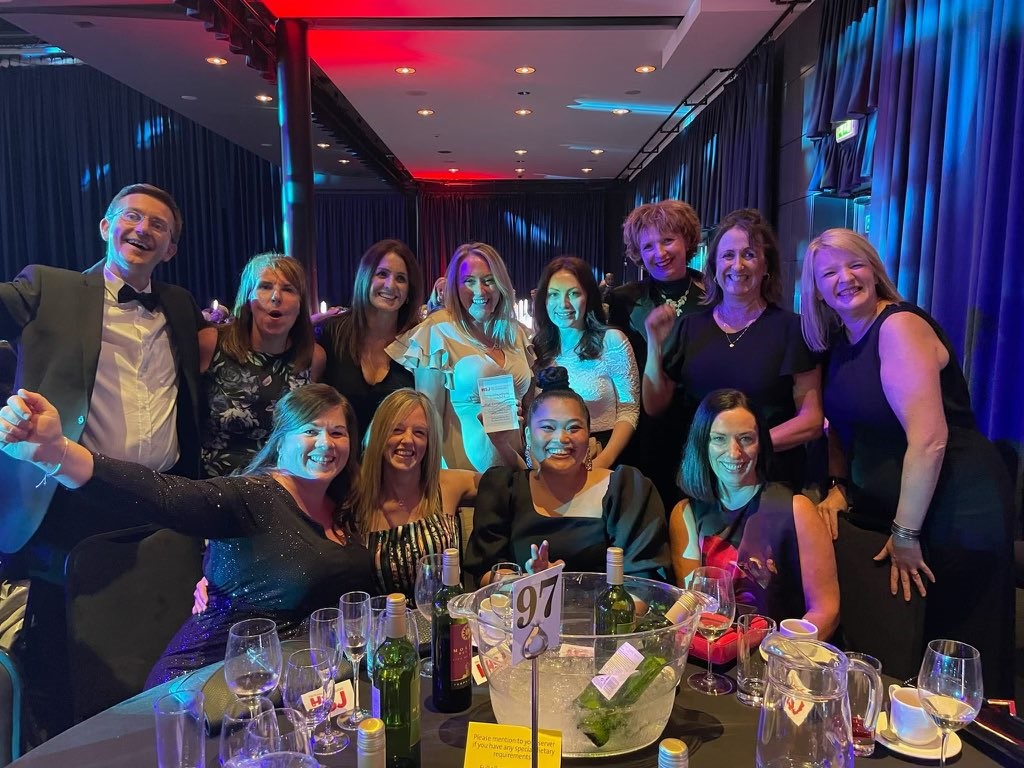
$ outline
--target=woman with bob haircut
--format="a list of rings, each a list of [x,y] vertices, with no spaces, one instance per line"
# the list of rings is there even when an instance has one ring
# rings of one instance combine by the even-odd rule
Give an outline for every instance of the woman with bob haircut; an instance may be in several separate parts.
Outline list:
[[[560,256],[548,264],[539,280],[533,313],[535,334],[532,340],[537,357],[536,369],[558,365],[567,369],[570,383],[586,403],[590,414],[592,435],[602,448],[592,461],[595,467],[613,468],[632,437],[638,423],[640,385],[637,365],[625,335],[619,330],[609,328],[597,283],[592,270],[583,260],[572,256]]]
[[[722,388],[736,388],[747,395],[770,430],[774,453],[768,479],[786,483],[794,490],[802,489],[806,462],[805,443],[822,435],[821,368],[802,337],[799,315],[782,308],[781,261],[776,238],[766,219],[756,209],[740,209],[727,214],[715,229],[704,268],[705,308],[678,321],[670,306],[657,307],[647,318],[648,355],[644,372],[643,403],[648,415],[661,416],[675,398],[681,401],[682,440],[699,402],[710,392]]]
[[[832,486],[819,509],[838,542],[841,566],[844,539],[874,538],[875,561],[889,561],[888,590],[906,601],[904,632],[881,620],[873,636],[898,636],[909,667],[919,659],[926,642],[939,636],[968,642],[982,652],[986,695],[1013,696],[1014,593],[1012,567],[1012,508],[1010,482],[997,450],[977,428],[966,381],[952,346],[939,324],[923,310],[901,299],[873,246],[862,236],[848,229],[829,229],[810,242],[805,255],[801,280],[804,334],[812,349],[829,351],[823,402],[829,425],[829,461]],[[879,599],[881,586],[869,578],[876,565],[865,558],[843,569],[845,589],[868,601]],[[912,671],[889,664],[890,673],[899,677]],[[917,600],[927,596],[921,611]]]
[[[348,398],[355,409],[361,436],[381,401],[391,392],[414,385],[412,375],[389,357],[385,350],[400,335],[417,325],[423,294],[423,279],[419,263],[410,248],[400,240],[389,239],[376,242],[364,253],[357,266],[350,311],[327,321],[321,326],[320,337],[327,354],[324,380]]]
[[[282,640],[301,637],[304,621],[315,609],[335,605],[343,591],[372,589],[371,562],[366,550],[353,535],[350,497],[359,468],[348,437],[354,416],[350,404],[328,384],[311,384],[286,393],[275,405],[272,431],[263,447],[240,475],[198,481],[161,474],[138,465],[95,454],[63,437],[60,413],[42,396],[22,389],[0,409],[0,447],[14,459],[30,461],[84,502],[98,503],[184,533],[210,539],[204,570],[209,583],[209,609],[191,617],[180,629],[149,676],[149,687],[223,659],[231,625],[246,618],[265,617],[274,620]]]
[[[324,369],[325,352],[316,342],[308,311],[307,280],[302,266],[296,259],[277,253],[264,253],[252,257],[243,268],[230,322],[200,331],[200,368],[209,409],[204,431],[202,457],[204,476],[211,477],[227,475],[248,465],[271,432],[273,406],[288,391],[320,379]]]
[[[704,565],[722,567],[733,573],[737,604],[754,606],[755,612],[778,619],[801,617],[815,624],[824,640],[836,630],[839,617],[839,592],[834,554],[827,529],[809,498],[794,493],[784,485],[766,479],[772,451],[770,432],[744,393],[729,388],[710,392],[699,404],[689,432],[679,474],[679,484],[687,498],[673,508],[668,525],[676,583],[683,587],[694,568]]]
[[[514,317],[514,290],[504,262],[492,246],[480,242],[459,245],[446,270],[445,308],[429,315],[420,325],[400,336],[387,349],[387,353],[414,375],[416,389],[426,394],[439,411],[444,429],[442,455],[446,468],[480,471],[505,463],[502,452],[485,433],[479,419],[480,409],[478,382],[480,378],[508,374],[513,377],[516,399],[521,402],[531,389],[534,354],[524,328]]]

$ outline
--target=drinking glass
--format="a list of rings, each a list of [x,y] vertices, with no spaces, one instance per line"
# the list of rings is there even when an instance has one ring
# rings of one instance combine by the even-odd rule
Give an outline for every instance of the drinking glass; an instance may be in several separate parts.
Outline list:
[[[760,646],[765,637],[776,630],[776,622],[769,617],[756,614],[744,614],[737,619],[737,659],[736,674],[738,690],[736,696],[737,700],[744,704],[755,707],[761,707],[767,678],[767,661],[761,652]]]
[[[318,726],[323,725],[329,730],[329,716],[334,704],[335,685],[333,677],[327,674],[327,686],[322,685],[324,678],[329,669],[324,661],[318,660],[309,648],[292,653],[285,668],[281,686],[284,705],[305,715],[308,729],[313,740],[313,755],[334,755],[348,746],[349,740],[343,733],[340,738],[324,739]]]
[[[258,698],[273,690],[278,684],[282,670],[282,654],[276,625],[272,620],[261,618],[243,620],[230,627],[226,649],[224,671],[226,683],[230,691],[248,704],[253,715],[257,713]]]
[[[241,699],[236,699],[228,704],[223,717],[219,741],[219,762],[225,768],[240,768],[248,758],[254,757],[245,750],[245,736],[246,730],[254,715],[250,709],[249,702]],[[266,697],[259,697],[256,706],[256,715],[273,710],[275,705]]]
[[[881,706],[881,691],[872,683],[872,679],[860,668],[851,664],[848,672],[847,692],[850,706],[854,753],[858,757],[868,757],[874,753],[875,743],[875,726]],[[882,664],[877,658],[867,654],[855,652],[846,652],[847,660],[859,660],[881,676]]]
[[[180,691],[162,696],[154,702],[157,758],[159,768],[205,768],[205,719],[203,694],[199,691]]]
[[[306,754],[294,752],[276,752],[248,759],[239,764],[237,768],[320,768],[320,763],[314,758]]]
[[[523,572],[522,568],[519,564],[512,562],[500,562],[491,567],[491,579],[490,583],[495,583],[509,577],[521,576]]]
[[[717,602],[717,607],[714,612],[705,612],[700,615],[697,631],[708,641],[708,670],[706,674],[696,673],[689,677],[688,683],[691,688],[708,695],[722,695],[731,692],[734,687],[729,677],[713,672],[712,666],[713,644],[715,640],[726,633],[731,626],[735,612],[735,602],[732,576],[727,570],[715,567],[701,567],[694,570],[690,588],[714,598]]]
[[[279,708],[258,714],[248,725],[245,734],[245,748],[252,757],[260,757],[279,752],[291,752],[311,755],[311,746],[305,716],[296,710],[288,708]]]
[[[368,644],[370,625],[370,595],[362,591],[354,591],[343,594],[340,599],[340,615],[338,624],[345,656],[350,660],[352,668],[353,692],[353,709],[347,719],[340,724],[343,729],[356,730],[363,719],[371,714],[359,707],[359,671],[360,663],[366,654]]]
[[[417,568],[414,597],[417,609],[420,613],[430,624],[432,639],[433,607],[434,596],[442,584],[442,553],[421,556],[417,564]],[[433,665],[432,658],[427,658],[421,665],[421,677],[433,678]],[[433,648],[431,648],[431,657],[433,653]]]
[[[976,648],[963,642],[945,639],[939,639],[929,642],[918,674],[917,685],[922,706],[941,731],[940,759],[939,766],[944,768],[946,747],[950,733],[971,723],[977,715],[983,701],[983,685],[980,653]]]
[[[336,608],[324,608],[313,612],[309,621],[309,635],[311,656],[321,675],[321,683],[324,690],[330,688],[333,701],[333,690],[342,654],[339,627],[340,610]],[[350,741],[342,730],[336,726],[328,712],[328,717],[320,735],[322,749],[333,749],[335,752],[345,748]]]

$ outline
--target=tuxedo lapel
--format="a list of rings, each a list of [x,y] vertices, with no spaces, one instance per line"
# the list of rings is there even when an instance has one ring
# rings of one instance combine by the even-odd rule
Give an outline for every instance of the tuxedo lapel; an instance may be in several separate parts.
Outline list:
[[[82,276],[82,284],[85,295],[82,304],[83,316],[75,321],[80,331],[83,373],[83,380],[87,385],[86,403],[91,399],[97,371],[101,345],[104,319],[104,302],[105,284],[103,272],[104,262],[100,262],[84,272]]]

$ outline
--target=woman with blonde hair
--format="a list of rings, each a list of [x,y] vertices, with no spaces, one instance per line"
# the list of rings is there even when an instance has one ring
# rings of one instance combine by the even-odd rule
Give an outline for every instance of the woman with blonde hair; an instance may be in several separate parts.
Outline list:
[[[852,602],[872,601],[862,621],[850,623],[867,634],[857,647],[880,658],[890,674],[901,678],[914,670],[926,642],[939,636],[964,641],[979,649],[984,660],[986,695],[1013,696],[1013,640],[1014,612],[1010,483],[996,449],[977,429],[967,386],[954,349],[940,326],[928,313],[901,299],[875,250],[863,236],[847,229],[830,229],[809,243],[802,270],[803,326],[808,346],[828,353],[823,405],[829,424],[829,459],[833,484],[819,509],[838,544],[841,586],[855,598],[844,601],[844,615]],[[908,603],[894,617],[882,618],[876,604],[882,586],[871,579],[876,570],[867,553],[849,564],[844,574],[844,551],[853,543],[873,539],[874,561],[889,561],[887,591]],[[867,642],[882,642],[884,647],[872,649]]]
[[[274,404],[288,391],[321,378],[325,362],[324,351],[315,341],[309,314],[306,274],[302,266],[295,258],[270,252],[254,256],[244,267],[231,315],[234,321],[200,331],[200,366],[209,409],[205,426],[202,450],[203,471],[206,478],[227,475],[246,466],[256,454],[271,431]]]
[[[420,325],[398,338],[386,349],[389,355],[414,374],[416,389],[426,394],[439,411],[444,429],[442,455],[445,467],[480,471],[506,463],[502,453],[486,434],[479,419],[480,405],[478,382],[480,378],[508,374],[512,376],[517,400],[521,402],[531,388],[534,354],[524,327],[516,321],[513,311],[515,294],[507,269],[498,252],[488,244],[476,242],[457,247],[446,272],[445,308],[428,316]]]

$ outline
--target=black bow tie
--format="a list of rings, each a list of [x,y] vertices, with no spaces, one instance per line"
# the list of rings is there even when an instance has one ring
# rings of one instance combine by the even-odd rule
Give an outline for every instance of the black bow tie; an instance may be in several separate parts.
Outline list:
[[[139,302],[145,308],[151,312],[155,310],[159,303],[158,297],[153,293],[143,293],[136,291],[131,285],[125,284],[120,288],[117,298],[119,304],[127,303],[134,300]]]

